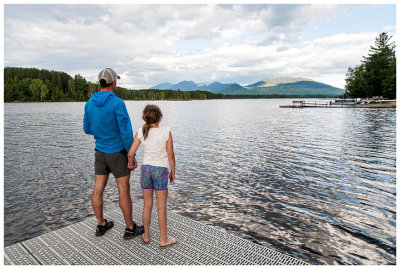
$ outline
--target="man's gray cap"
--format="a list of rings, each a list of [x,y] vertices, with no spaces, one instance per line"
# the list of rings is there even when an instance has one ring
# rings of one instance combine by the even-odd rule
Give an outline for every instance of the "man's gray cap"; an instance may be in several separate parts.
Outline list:
[[[106,81],[106,84],[110,84],[111,83],[117,79],[120,79],[120,75],[119,77],[114,70],[110,68],[106,68],[99,72],[98,79],[99,81],[103,79]]]

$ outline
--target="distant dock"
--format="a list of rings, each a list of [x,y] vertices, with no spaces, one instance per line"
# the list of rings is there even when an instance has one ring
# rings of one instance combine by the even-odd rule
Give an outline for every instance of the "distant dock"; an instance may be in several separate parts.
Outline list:
[[[140,235],[130,240],[124,240],[122,236],[125,227],[122,212],[118,209],[105,214],[105,218],[114,221],[114,227],[101,237],[95,237],[96,218],[92,217],[85,220],[60,229],[4,248],[4,265],[309,265],[298,259],[233,235],[217,230],[209,226],[176,214],[168,212],[168,235],[177,237],[181,240],[176,245],[163,249],[159,248],[159,234],[156,209],[152,211],[151,238],[149,244],[144,244]],[[142,205],[133,204],[133,218],[136,222],[140,222]]]
[[[396,102],[395,100],[391,100],[389,101],[384,101],[371,103],[361,104],[349,102],[336,102],[328,101],[330,102],[312,101],[292,101],[292,104],[278,106],[281,108],[395,108],[396,106]]]

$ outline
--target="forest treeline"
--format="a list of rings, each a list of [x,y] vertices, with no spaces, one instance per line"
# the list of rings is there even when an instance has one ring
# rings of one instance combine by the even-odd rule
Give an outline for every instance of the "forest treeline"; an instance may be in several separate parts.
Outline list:
[[[12,67],[4,67],[4,101],[9,102],[18,101],[22,102],[37,101],[87,101],[93,93],[100,90],[100,84],[88,81],[79,74],[72,77],[68,73],[57,71],[51,71],[43,69]],[[132,90],[121,87],[117,87],[115,93],[120,98],[126,100],[191,100],[195,99],[199,100],[212,99],[229,99],[233,96],[221,94],[216,94],[205,91],[192,91],[144,89],[140,90]]]
[[[364,98],[376,96],[382,96],[391,99],[396,99],[396,67],[395,42],[390,42],[391,39],[386,32],[382,32],[375,40],[375,45],[370,47],[368,55],[363,57],[361,64],[354,67],[355,68],[349,67],[346,76],[346,86],[345,84],[346,96],[351,97]]]
[[[206,91],[199,91],[201,90],[193,91],[169,90],[146,89],[136,90],[130,90],[125,88],[117,87],[115,91],[115,94],[124,100],[195,100],[218,99],[229,99],[233,98],[231,95],[217,94]]]

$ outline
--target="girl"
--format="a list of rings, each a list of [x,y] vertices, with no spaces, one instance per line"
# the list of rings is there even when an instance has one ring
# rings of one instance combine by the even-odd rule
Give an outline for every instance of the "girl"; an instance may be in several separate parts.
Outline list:
[[[128,156],[129,161],[128,166],[130,169],[134,167],[134,155],[141,143],[144,145],[144,152],[143,163],[141,167],[141,184],[144,200],[144,206],[142,216],[142,220],[144,227],[144,233],[142,236],[144,242],[148,243],[150,239],[149,229],[151,218],[151,214],[153,203],[153,190],[155,190],[156,196],[156,201],[158,213],[158,220],[160,232],[160,247],[164,247],[173,245],[178,242],[178,239],[173,237],[167,237],[167,226],[166,203],[168,192],[168,178],[172,184],[175,179],[175,157],[173,147],[172,135],[169,127],[159,127],[159,123],[163,117],[160,109],[157,105],[148,105],[144,108],[142,118],[146,123],[138,130],[135,136],[134,141],[129,151]],[[171,169],[168,177],[168,163]]]

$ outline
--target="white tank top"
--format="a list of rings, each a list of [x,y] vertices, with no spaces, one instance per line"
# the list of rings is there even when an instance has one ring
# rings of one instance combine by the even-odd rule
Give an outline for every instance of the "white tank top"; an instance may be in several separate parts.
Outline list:
[[[170,129],[169,127],[160,127],[156,128],[150,128],[146,141],[143,136],[142,128],[138,129],[138,137],[143,145],[144,146],[144,150],[143,165],[148,165],[164,167],[169,168],[168,154],[166,147],[166,143],[169,137]]]

